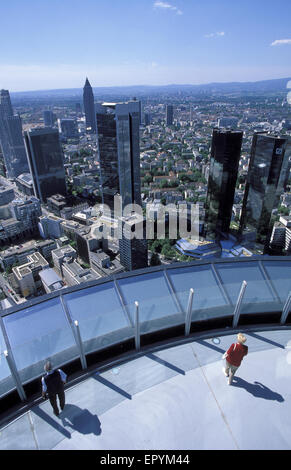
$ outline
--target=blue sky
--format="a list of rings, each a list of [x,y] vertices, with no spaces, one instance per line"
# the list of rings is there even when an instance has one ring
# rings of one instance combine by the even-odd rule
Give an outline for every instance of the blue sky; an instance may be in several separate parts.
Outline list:
[[[70,0],[2,0],[1,5],[0,51],[0,87],[15,91],[43,89],[82,87],[87,75],[93,86],[104,86],[149,84],[154,85],[178,83],[196,84],[200,83],[236,81],[254,81],[264,79],[291,77],[291,0]]]

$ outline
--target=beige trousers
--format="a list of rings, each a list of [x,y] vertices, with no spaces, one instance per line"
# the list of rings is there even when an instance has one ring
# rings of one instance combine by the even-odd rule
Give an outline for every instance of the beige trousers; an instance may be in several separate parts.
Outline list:
[[[226,366],[225,371],[229,376],[229,378],[228,383],[231,384],[234,376],[236,372],[239,367],[235,366],[231,364],[226,360]]]

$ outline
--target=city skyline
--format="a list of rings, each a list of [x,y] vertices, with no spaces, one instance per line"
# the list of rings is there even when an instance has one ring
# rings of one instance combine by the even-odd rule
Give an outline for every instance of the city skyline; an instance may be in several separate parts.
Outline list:
[[[8,89],[12,92],[17,91],[81,87],[85,75],[89,76],[92,86],[127,86],[139,84],[162,85],[177,83],[201,84],[214,82],[253,81],[291,76],[291,68],[287,61],[291,46],[291,34],[288,20],[291,6],[287,0],[256,2],[246,1],[241,4],[232,4],[230,0],[197,2],[187,2],[183,0],[175,0],[168,2],[149,0],[126,0],[119,4],[113,4],[109,2],[86,0],[81,4],[75,0],[68,2],[45,1],[40,4],[34,0],[25,3],[16,0],[2,7],[2,13],[8,21],[1,28],[0,37],[7,46],[0,51],[0,88]],[[285,11],[278,22],[273,22],[279,11]],[[17,35],[10,35],[12,22]],[[36,37],[42,37],[42,41],[36,41]]]

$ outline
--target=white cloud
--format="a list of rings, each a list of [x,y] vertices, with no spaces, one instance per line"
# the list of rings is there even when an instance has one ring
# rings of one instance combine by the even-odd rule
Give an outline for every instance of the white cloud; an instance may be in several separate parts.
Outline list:
[[[271,46],[275,46],[280,45],[290,44],[291,46],[291,39],[283,39],[279,40],[275,40],[275,41],[271,43]]]
[[[225,36],[225,32],[218,32],[214,33],[207,34],[203,37],[208,38],[221,37]]]
[[[158,8],[166,10],[171,10],[175,11],[177,15],[182,15],[183,13],[182,11],[175,6],[165,2],[161,1],[155,1],[154,4],[154,8]]]

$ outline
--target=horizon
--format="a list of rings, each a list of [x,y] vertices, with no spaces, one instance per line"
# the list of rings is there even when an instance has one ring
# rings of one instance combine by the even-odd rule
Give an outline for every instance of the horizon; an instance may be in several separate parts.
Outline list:
[[[263,82],[291,80],[291,73],[290,76],[277,78],[269,78],[262,80],[235,81],[217,81],[193,84],[189,83],[169,83],[157,85],[155,84],[146,84],[118,85],[107,86],[105,85],[94,86],[91,82],[89,76],[88,78],[93,90],[94,89],[123,88],[130,88],[147,87],[151,88],[166,87],[183,87],[187,86],[192,87],[196,87],[212,85],[229,84],[253,84]],[[80,90],[82,91],[84,84],[78,87],[56,88],[43,88],[39,89],[23,90],[13,91],[9,90],[9,94],[28,93],[38,92],[53,91],[57,91]]]
[[[289,0],[264,0],[237,2],[230,0],[205,0],[201,2],[185,0],[160,1],[156,0],[125,0],[115,3],[104,0],[84,0],[81,5],[78,0],[44,0],[40,3],[36,0],[12,0],[2,6],[1,12],[6,21],[1,25],[0,40],[5,45],[0,52],[0,87],[15,92],[79,88],[83,83],[83,78],[87,75],[95,87],[137,86],[136,83],[144,83],[148,86],[166,86],[170,83],[177,84],[194,84],[249,82],[283,78],[291,76],[291,66],[288,60],[291,49],[291,34],[289,22],[291,7]],[[285,13],[275,22],[279,10]]]

